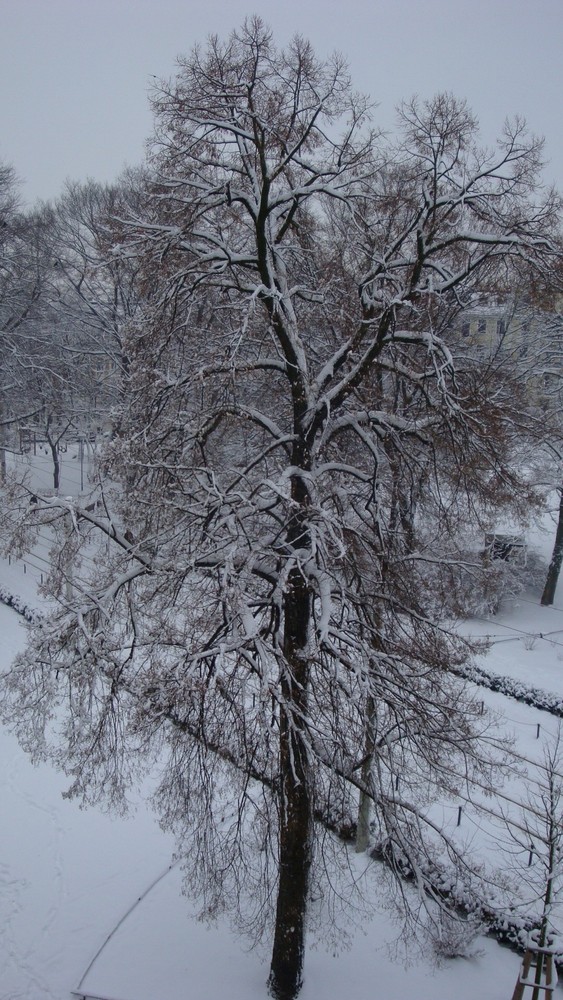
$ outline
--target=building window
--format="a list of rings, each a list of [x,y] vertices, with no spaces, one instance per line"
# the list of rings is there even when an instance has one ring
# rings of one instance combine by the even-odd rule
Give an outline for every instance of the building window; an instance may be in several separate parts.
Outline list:
[[[462,324],[461,329],[461,333],[464,338],[465,338],[469,337],[470,331],[470,322],[465,320]]]

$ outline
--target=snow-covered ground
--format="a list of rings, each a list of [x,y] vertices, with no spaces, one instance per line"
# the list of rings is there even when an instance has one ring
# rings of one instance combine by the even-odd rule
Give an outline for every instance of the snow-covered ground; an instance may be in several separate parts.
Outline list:
[[[0,997],[4,1000],[66,1000],[77,987],[112,1000],[183,1000],[188,997],[224,1000],[260,1000],[265,997],[266,956],[247,951],[245,943],[230,934],[225,926],[209,928],[194,920],[193,907],[180,892],[181,872],[172,867],[173,844],[142,806],[129,819],[112,818],[93,810],[84,811],[62,797],[65,779],[43,766],[33,767],[12,736],[0,729],[0,802]],[[386,949],[395,937],[385,909],[354,939],[352,948],[335,957],[320,948],[308,952],[303,1000],[367,1000],[415,997],[419,1000],[466,1000],[478,996],[483,1000],[510,1000],[519,965],[517,956],[490,940],[479,941],[479,957],[450,961],[438,970],[417,956],[408,970]],[[0,625],[4,639],[2,656],[8,659],[23,641],[16,613],[0,606]],[[87,972],[90,962],[115,928],[115,932]],[[161,874],[163,878],[133,907]]]
[[[113,1000],[228,1000],[264,1000],[268,956],[251,950],[224,925],[209,928],[195,920],[193,905],[180,893],[181,873],[172,863],[174,845],[144,806],[141,792],[137,809],[126,819],[82,809],[62,797],[66,779],[44,766],[33,767],[11,734],[0,730],[0,1000],[67,1000],[74,989]],[[335,956],[321,947],[310,948],[306,960],[306,982],[301,995],[306,1000],[400,1000],[411,997],[420,1000],[510,1000],[519,967],[519,957],[487,938],[477,941],[475,958],[449,960],[438,969],[429,958],[413,952],[410,966],[404,969],[402,953],[393,954],[395,929],[385,906],[353,941],[351,949]],[[494,620],[471,623],[472,632],[494,636],[494,644],[482,663],[488,669],[563,695],[563,587],[553,609],[541,609],[530,596],[503,610]],[[555,718],[489,691],[483,699],[505,717],[519,754],[540,761],[544,744],[557,727]],[[0,584],[31,606],[37,604],[36,586],[46,552],[25,562],[0,560]],[[6,665],[26,640],[21,617],[0,604],[0,629],[3,637],[0,665]],[[465,806],[462,825],[457,829],[457,802],[443,807],[446,820],[458,834],[474,840],[477,820]],[[63,494],[77,491],[78,463],[70,452],[63,466]],[[495,837],[493,821],[478,841],[486,849],[486,837]],[[40,458],[33,466],[47,477],[49,463]],[[552,539],[546,535],[542,543],[547,553]],[[374,893],[380,891],[374,876]]]

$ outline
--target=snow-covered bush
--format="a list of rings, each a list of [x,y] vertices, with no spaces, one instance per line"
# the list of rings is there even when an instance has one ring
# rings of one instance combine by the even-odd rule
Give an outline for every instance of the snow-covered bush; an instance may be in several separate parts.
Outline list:
[[[430,933],[430,939],[434,954],[438,964],[445,959],[460,958],[474,958],[481,952],[476,946],[476,940],[485,930],[484,924],[476,917],[470,914],[468,917],[450,912],[440,911],[439,916]]]
[[[460,612],[463,617],[496,615],[503,603],[514,601],[526,590],[536,590],[542,586],[547,566],[540,555],[533,551],[528,551],[525,563],[514,562],[500,558],[492,559],[484,552],[477,554],[473,551],[466,555],[468,565],[460,590],[462,597]]]

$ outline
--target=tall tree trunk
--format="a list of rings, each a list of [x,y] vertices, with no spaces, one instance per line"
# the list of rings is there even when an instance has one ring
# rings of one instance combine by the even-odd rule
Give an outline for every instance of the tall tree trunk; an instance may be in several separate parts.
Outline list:
[[[371,785],[371,772],[373,760],[374,740],[374,730],[375,707],[373,697],[368,695],[366,703],[366,725],[364,749],[365,755],[361,773],[362,782],[367,788]],[[361,791],[359,802],[355,849],[357,853],[365,852],[369,845],[370,836],[371,798],[365,793]]]
[[[6,428],[3,422],[0,425],[0,482],[4,483],[6,481],[7,473],[6,442]],[[2,410],[0,407],[0,417],[2,414]]]
[[[58,495],[60,484],[60,462],[58,448],[57,444],[49,441],[53,465],[53,482],[54,492]]]
[[[543,592],[541,598],[541,605],[545,606],[549,606],[553,604],[560,571],[563,560],[563,487],[559,489],[560,498],[559,511],[556,538]]]
[[[49,415],[46,425],[46,437],[51,453],[53,464],[53,482],[54,492],[58,495],[60,484],[60,470],[59,447],[60,436],[54,438],[51,433],[51,418]]]
[[[369,789],[372,784],[372,773],[375,745],[375,734],[376,704],[373,694],[369,693],[366,698],[365,707],[364,756],[361,773],[362,786]],[[360,794],[357,821],[355,849],[357,853],[364,853],[368,848],[371,834],[370,827],[372,811],[372,797],[362,790]],[[378,609],[372,608],[372,630],[371,643],[375,651],[383,651],[383,646],[381,635],[381,622]],[[383,568],[383,577],[386,572]]]
[[[274,941],[268,984],[270,995],[278,1000],[294,1000],[302,985],[313,821],[308,754],[303,735],[307,709],[309,671],[308,644],[312,605],[309,587],[299,567],[294,567],[289,577],[285,600],[284,625],[284,654],[287,668],[281,684],[280,729],[279,876]],[[308,536],[304,518],[297,517],[289,532],[291,543],[304,543]],[[299,496],[299,503],[307,504],[300,482],[294,489],[294,497]]]

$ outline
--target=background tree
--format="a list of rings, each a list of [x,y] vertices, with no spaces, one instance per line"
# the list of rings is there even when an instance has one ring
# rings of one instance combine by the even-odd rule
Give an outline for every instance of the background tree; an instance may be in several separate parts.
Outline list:
[[[10,365],[4,366],[12,380],[11,403],[5,386],[5,404],[11,413],[11,426],[23,436],[13,435],[12,447],[18,447],[23,439],[45,441],[53,460],[53,485],[56,492],[59,486],[60,449],[69,437],[88,443],[104,425],[108,425],[111,408],[121,394],[126,363],[120,333],[141,302],[134,263],[112,252],[121,232],[118,214],[138,209],[139,181],[132,173],[115,186],[68,184],[63,196],[53,205],[45,205],[31,216],[20,218],[17,245],[19,271],[12,267],[10,313],[6,307],[5,334],[9,336]]]
[[[547,308],[528,309],[529,325],[535,334],[530,368],[533,374],[533,394],[537,418],[540,422],[543,451],[548,459],[548,466],[557,499],[556,530],[553,549],[541,597],[541,605],[548,606],[553,605],[563,559],[563,489],[561,485],[561,471],[563,459],[563,427],[561,421],[563,341],[563,320],[560,309],[560,295],[552,296]],[[556,274],[556,286],[561,287],[561,275]]]
[[[541,604],[553,605],[563,554],[563,507],[561,503],[561,481],[562,443],[561,404],[562,320],[560,312],[561,267],[557,266],[539,282],[534,275],[521,275],[519,293],[512,293],[505,333],[495,346],[495,364],[499,367],[506,382],[510,382],[517,404],[512,410],[515,435],[520,441],[520,464],[528,469],[530,480],[535,479],[541,492],[555,494],[556,533],[553,550],[541,596]]]
[[[86,184],[67,183],[64,193],[51,208],[47,250],[52,264],[52,294],[58,319],[73,331],[73,342],[68,349],[73,361],[85,369],[92,399],[93,414],[108,411],[120,394],[127,364],[122,341],[124,326],[135,314],[141,302],[136,259],[114,251],[120,240],[123,228],[122,217],[141,211],[143,183],[142,171],[130,171],[115,184],[106,186],[89,180]]]
[[[525,988],[520,979],[533,986],[530,1000],[540,1000],[543,984],[556,986],[557,979],[554,966],[554,946],[559,935],[558,914],[562,885],[563,840],[561,730],[547,746],[539,777],[516,823],[507,820],[508,835],[506,850],[524,890],[521,906],[525,913],[533,912],[533,926],[528,936],[522,970],[511,1000],[523,1000]],[[530,969],[532,956],[535,961]]]
[[[475,147],[476,124],[464,104],[446,96],[402,109],[402,139],[391,147],[369,127],[369,102],[354,93],[341,59],[318,63],[309,44],[297,37],[285,52],[276,49],[268,32],[256,18],[230,37],[180,61],[178,78],[154,94],[156,128],[149,210],[131,223],[122,258],[136,254],[144,307],[123,328],[128,387],[105,465],[104,517],[57,499],[27,509],[27,521],[60,513],[68,552],[93,543],[93,532],[114,543],[93,579],[76,579],[77,605],[61,597],[61,614],[42,625],[6,680],[4,702],[23,739],[36,755],[52,755],[73,777],[71,792],[91,801],[105,795],[122,802],[130,779],[158,759],[163,776],[156,798],[164,823],[178,831],[186,856],[187,883],[211,913],[228,906],[257,932],[274,922],[269,991],[281,1000],[291,1000],[301,986],[306,925],[322,910],[345,849],[325,829],[354,831],[359,794],[371,800],[378,839],[392,859],[406,859],[425,897],[425,858],[440,850],[464,862],[427,816],[426,802],[477,774],[489,781],[490,763],[482,718],[449,669],[471,653],[467,643],[448,630],[466,574],[478,570],[459,550],[454,531],[472,507],[523,500],[525,485],[503,471],[512,438],[497,402],[481,396],[471,370],[457,369],[447,340],[450,320],[482,279],[492,282],[516,261],[545,269],[555,254],[556,199],[534,197],[540,147],[518,123],[506,130],[495,157]],[[64,740],[50,740],[49,722],[55,710],[65,719]]]
[[[556,533],[552,555],[551,557],[541,598],[541,604],[545,606],[552,606],[554,601],[556,589],[563,560],[563,488],[558,489],[559,500]]]
[[[29,334],[40,312],[46,277],[45,262],[40,249],[43,218],[41,212],[25,215],[19,207],[15,174],[10,167],[0,164],[0,322],[1,366],[0,399],[0,473],[3,480],[6,474],[6,448],[10,442],[10,433],[19,421],[36,413],[39,407],[37,401],[29,391],[28,368],[29,347],[35,348],[35,338]]]

